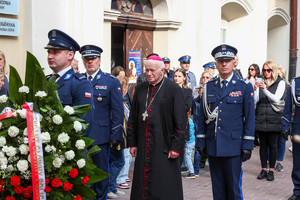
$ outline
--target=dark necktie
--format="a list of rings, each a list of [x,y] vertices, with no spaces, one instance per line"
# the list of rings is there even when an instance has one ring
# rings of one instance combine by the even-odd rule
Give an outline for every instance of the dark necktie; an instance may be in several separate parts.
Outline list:
[[[224,92],[227,86],[228,85],[226,85],[228,81],[227,80],[223,80],[222,82],[223,86],[222,87],[222,91]]]
[[[90,77],[88,78],[91,83],[92,81],[92,76],[88,76]]]
[[[54,80],[58,79],[60,76],[59,74],[53,74],[52,77],[54,77]]]

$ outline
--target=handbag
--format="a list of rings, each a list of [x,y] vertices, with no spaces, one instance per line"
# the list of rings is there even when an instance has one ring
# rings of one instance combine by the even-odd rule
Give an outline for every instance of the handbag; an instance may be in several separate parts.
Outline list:
[[[278,113],[283,113],[285,102],[284,100],[280,100],[277,102],[276,103],[270,100],[269,101],[273,110]]]

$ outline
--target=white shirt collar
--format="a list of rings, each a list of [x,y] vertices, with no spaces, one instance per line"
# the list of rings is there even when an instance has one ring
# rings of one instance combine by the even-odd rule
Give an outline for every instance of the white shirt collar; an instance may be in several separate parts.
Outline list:
[[[229,81],[230,82],[233,76],[233,72],[226,80],[228,85]],[[220,83],[222,88],[222,83],[223,85],[222,81],[226,79],[224,79],[222,79],[220,75]]]
[[[86,72],[87,79],[90,77],[88,76],[92,76],[92,80],[94,80],[95,76],[96,76],[100,69],[99,67],[98,70],[91,75],[90,75]]]

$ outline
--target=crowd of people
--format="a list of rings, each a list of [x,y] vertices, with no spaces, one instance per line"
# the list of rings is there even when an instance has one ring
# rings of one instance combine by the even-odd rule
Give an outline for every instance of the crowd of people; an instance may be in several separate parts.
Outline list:
[[[248,74],[244,77],[238,67],[238,51],[235,47],[223,44],[214,48],[211,53],[214,61],[204,64],[200,80],[198,84],[194,73],[190,71],[191,56],[187,55],[178,58],[179,66],[173,71],[169,57],[161,57],[155,53],[148,55],[145,64],[145,71],[138,78],[134,93],[130,95],[128,78],[125,69],[121,66],[114,66],[111,74],[101,71],[101,60],[102,48],[91,44],[81,46],[71,37],[62,31],[55,29],[48,32],[49,42],[46,46],[48,63],[53,73],[47,76],[47,80],[54,78],[58,86],[58,93],[62,104],[71,106],[87,104],[92,105],[92,109],[83,118],[90,124],[84,134],[95,141],[93,145],[99,146],[101,150],[93,155],[93,162],[110,176],[100,182],[91,185],[99,200],[106,199],[115,199],[125,194],[124,189],[131,189],[131,199],[183,199],[182,178],[196,179],[201,168],[205,167],[208,161],[211,177],[213,198],[217,200],[222,199],[244,199],[241,187],[242,173],[242,162],[249,160],[254,146],[258,146],[261,164],[257,179],[275,180],[274,170],[283,171],[282,163],[285,151],[286,141],[289,135],[293,135],[293,153],[300,149],[299,139],[296,137],[300,119],[298,114],[300,102],[299,92],[300,78],[293,79],[290,85],[286,80],[286,69],[272,61],[267,61],[260,67],[254,63],[249,66]],[[294,193],[290,200],[300,199],[300,156],[294,153],[292,178],[294,185]],[[0,95],[9,95],[9,84],[6,75],[6,61],[4,53],[0,51]],[[78,61],[73,58],[76,51],[80,52],[86,72],[79,74]],[[135,157],[133,179],[129,179],[129,170],[133,157]]]

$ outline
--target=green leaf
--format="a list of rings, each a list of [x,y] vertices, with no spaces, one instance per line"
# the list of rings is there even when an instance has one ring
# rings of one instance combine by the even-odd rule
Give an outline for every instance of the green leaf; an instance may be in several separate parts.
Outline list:
[[[74,191],[75,189],[77,193],[83,197],[85,197],[89,199],[96,199],[96,193],[86,185],[79,185],[81,186],[74,185],[73,188]]]
[[[33,101],[35,93],[38,91],[45,91],[46,89],[47,81],[42,69],[38,61],[34,55],[27,51],[26,67],[25,80],[25,85],[29,87],[30,91],[28,95],[27,96],[27,101],[36,103]]]
[[[10,65],[9,84],[9,89],[10,99],[15,102],[19,105],[22,105],[25,101],[24,94],[18,92],[18,90],[23,84],[19,75],[17,71],[14,67]]]

